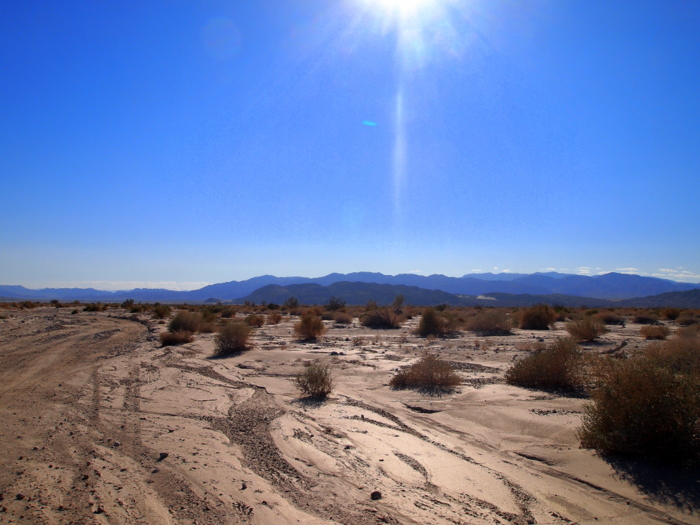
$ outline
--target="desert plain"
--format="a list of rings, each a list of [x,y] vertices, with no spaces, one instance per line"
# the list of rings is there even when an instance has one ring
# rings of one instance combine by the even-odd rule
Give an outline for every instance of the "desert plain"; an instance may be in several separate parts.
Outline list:
[[[601,457],[594,451],[580,448],[576,433],[587,400],[585,396],[515,387],[504,383],[504,370],[535,347],[566,335],[561,322],[548,331],[514,330],[513,335],[484,337],[465,331],[452,338],[427,339],[416,336],[417,316],[395,330],[375,330],[359,324],[338,325],[326,320],[327,332],[315,342],[300,342],[293,332],[295,316],[255,329],[250,350],[228,358],[214,358],[214,334],[198,334],[191,344],[162,347],[158,336],[168,325],[146,314],[133,315],[120,308],[72,314],[72,308],[44,307],[4,311],[0,332],[0,523],[163,524],[582,524],[699,524],[700,487],[694,472]],[[429,352],[451,363],[463,381],[454,392],[441,395],[389,388],[389,380],[402,367],[411,364]],[[303,399],[291,381],[308,362],[318,361],[332,365],[335,388],[325,401]],[[594,344],[583,344],[584,352],[631,352],[644,348],[639,325],[614,326]]]

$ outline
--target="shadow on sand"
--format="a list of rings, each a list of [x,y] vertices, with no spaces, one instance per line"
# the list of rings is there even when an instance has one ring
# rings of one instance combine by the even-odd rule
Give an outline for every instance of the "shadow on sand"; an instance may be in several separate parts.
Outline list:
[[[651,464],[644,461],[613,457],[602,457],[606,462],[611,465],[620,479],[634,485],[654,503],[672,505],[687,513],[697,513],[700,509],[700,468],[685,468],[678,466],[664,466]]]

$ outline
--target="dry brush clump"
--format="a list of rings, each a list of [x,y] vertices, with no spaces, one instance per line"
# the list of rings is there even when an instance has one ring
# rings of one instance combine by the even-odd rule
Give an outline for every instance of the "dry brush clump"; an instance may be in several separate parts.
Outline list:
[[[199,331],[203,320],[201,313],[180,310],[170,322],[167,329],[171,332],[185,331],[194,333]]]
[[[168,305],[156,304],[153,309],[154,318],[163,319],[171,315],[171,309]]]
[[[256,314],[251,314],[244,318],[244,322],[249,326],[258,328],[263,326],[265,323],[265,316]]]
[[[643,355],[624,360],[600,359],[592,372],[595,386],[591,392],[592,403],[586,406],[582,425],[577,432],[583,447],[593,448],[603,453],[683,464],[700,463],[700,330],[679,331],[676,336],[666,341],[652,344]]]
[[[586,316],[579,320],[573,320],[566,323],[566,331],[574,338],[578,341],[591,342],[598,338],[600,336],[608,332],[607,328],[603,322],[593,316]]]
[[[220,356],[224,356],[233,355],[244,351],[250,348],[248,342],[253,329],[248,323],[240,322],[231,322],[226,324],[221,327],[218,333],[215,337],[215,355]]]
[[[292,381],[302,394],[313,399],[324,399],[332,392],[333,384],[332,370],[331,365],[315,362],[306,364],[303,371],[298,374]]]
[[[434,355],[427,355],[414,364],[398,372],[390,381],[391,388],[396,389],[417,389],[429,392],[446,392],[451,391],[461,383],[461,379],[450,364]]]
[[[346,312],[339,311],[334,314],[333,319],[335,324],[351,324],[353,321],[353,316]]]
[[[320,317],[312,313],[308,313],[303,315],[299,322],[294,325],[294,330],[297,335],[304,340],[311,341],[316,339],[325,332],[325,327]]]
[[[439,311],[435,308],[429,307],[423,311],[419,325],[416,331],[421,337],[427,337],[431,336],[444,337],[454,334],[458,327],[458,322],[455,316],[449,314],[443,311]]]
[[[513,385],[532,388],[560,389],[575,390],[580,388],[583,383],[582,367],[583,363],[583,356],[575,340],[571,338],[562,338],[556,340],[550,345],[516,362],[506,371],[505,378],[506,382]]]
[[[640,330],[641,335],[647,340],[661,340],[666,338],[669,334],[670,330],[667,326],[663,325],[644,325]]]
[[[519,328],[529,330],[549,330],[549,327],[557,320],[557,315],[553,308],[546,304],[538,304],[526,309],[521,315]]]
[[[500,309],[488,309],[480,312],[466,321],[465,326],[466,330],[485,336],[511,335],[512,322],[505,311]]]
[[[402,315],[392,308],[388,307],[378,307],[365,313],[360,317],[360,321],[363,326],[371,328],[376,328],[393,329],[400,328],[403,321]]]
[[[194,340],[192,332],[183,330],[179,330],[171,332],[164,332],[160,334],[160,339],[162,346],[176,346],[192,342]]]
[[[277,311],[273,311],[267,315],[266,322],[266,324],[271,325],[276,325],[280,323],[282,319],[282,315]]]

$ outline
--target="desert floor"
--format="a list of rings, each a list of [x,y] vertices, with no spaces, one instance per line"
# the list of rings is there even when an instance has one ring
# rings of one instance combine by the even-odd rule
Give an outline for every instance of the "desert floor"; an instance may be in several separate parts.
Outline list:
[[[327,334],[315,344],[295,341],[293,319],[255,330],[254,349],[235,357],[213,360],[214,336],[208,333],[181,347],[161,347],[157,336],[166,326],[144,316],[135,321],[122,310],[71,315],[70,309],[43,308],[10,312],[0,323],[0,523],[29,523],[376,524],[547,523],[683,524],[700,523],[700,489],[697,474],[602,458],[578,446],[576,434],[586,399],[508,386],[502,381],[505,368],[541,338],[546,342],[565,334],[561,329],[543,332],[517,330],[509,337],[478,337],[467,332],[453,339],[429,341],[411,334],[418,320],[413,318],[401,330],[371,330],[357,324],[336,328],[329,321]],[[440,397],[390,389],[387,382],[398,368],[413,362],[428,350],[455,364],[464,380],[457,392]],[[317,359],[334,365],[335,389],[326,402],[302,401],[290,380],[308,361]],[[584,347],[590,352],[611,351],[626,340],[625,353],[643,347],[638,324],[614,328],[597,344]],[[370,498],[373,491],[381,491],[381,499]]]

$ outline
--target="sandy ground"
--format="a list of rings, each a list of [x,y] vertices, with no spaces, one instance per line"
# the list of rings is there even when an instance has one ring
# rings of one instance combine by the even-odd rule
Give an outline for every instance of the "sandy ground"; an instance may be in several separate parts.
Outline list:
[[[456,338],[430,342],[412,335],[417,319],[394,331],[372,330],[360,326],[332,327],[318,343],[296,342],[290,320],[255,330],[254,349],[231,359],[212,359],[214,337],[207,333],[186,346],[160,348],[157,334],[166,327],[142,316],[137,323],[121,311],[70,315],[70,309],[41,308],[14,312],[0,323],[0,523],[354,524],[573,524],[681,524],[700,523],[698,475],[605,460],[579,446],[575,436],[585,399],[513,387],[503,384],[503,370],[538,339],[547,341],[564,334],[561,330],[545,332],[516,331],[514,336],[485,338],[466,333]],[[395,370],[412,362],[429,350],[454,363],[465,381],[455,394],[433,398],[413,391],[392,391],[387,384]],[[334,365],[335,389],[327,402],[301,401],[289,379],[315,358]],[[586,351],[609,351],[627,340],[626,352],[642,347],[638,326],[617,327]]]

